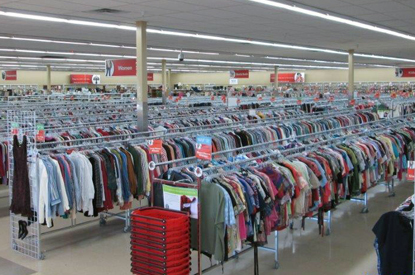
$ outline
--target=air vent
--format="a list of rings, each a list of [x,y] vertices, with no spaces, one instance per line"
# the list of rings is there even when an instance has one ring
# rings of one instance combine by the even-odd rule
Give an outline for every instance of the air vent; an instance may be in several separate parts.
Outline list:
[[[119,10],[115,9],[105,8],[101,8],[103,9],[99,9],[88,11],[92,13],[107,14],[115,14],[126,13],[126,11]]]

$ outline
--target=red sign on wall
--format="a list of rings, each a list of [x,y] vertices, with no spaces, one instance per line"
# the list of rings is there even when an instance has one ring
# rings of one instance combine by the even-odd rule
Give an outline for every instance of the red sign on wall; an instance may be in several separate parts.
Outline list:
[[[305,82],[305,74],[303,73],[282,73],[278,74],[278,82],[293,83],[301,83]],[[275,74],[271,74],[270,77],[270,82],[273,83],[275,82]]]
[[[116,76],[135,76],[137,72],[136,61],[136,59],[121,59],[117,60],[106,60],[105,70],[105,74],[107,77]],[[147,76],[147,81],[154,81],[154,74],[152,73],[148,73]]]
[[[395,72],[395,76],[398,77],[411,77],[415,78],[415,68],[396,68]]]
[[[3,71],[2,74],[2,79],[8,81],[13,81],[17,80],[17,72],[16,70],[12,70],[10,71]]]
[[[70,83],[73,84],[92,84],[92,79],[93,75],[89,74],[71,74],[70,77]]]
[[[249,70],[232,70],[234,71],[230,71],[230,78],[234,79],[237,78],[249,78]]]

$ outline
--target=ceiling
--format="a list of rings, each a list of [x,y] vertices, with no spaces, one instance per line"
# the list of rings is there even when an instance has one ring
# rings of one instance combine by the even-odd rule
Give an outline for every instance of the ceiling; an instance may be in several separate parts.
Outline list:
[[[287,11],[244,0],[63,0],[0,0],[0,10],[47,15],[58,17],[71,18],[102,22],[115,22],[133,26],[136,21],[147,21],[149,26],[153,27],[266,41],[338,50],[354,49],[358,52],[412,59],[415,55],[415,42],[305,15]],[[177,49],[187,49],[220,53],[219,55],[186,54],[186,58],[300,65],[317,65],[312,62],[303,62],[268,60],[264,56],[273,56],[347,62],[347,56],[288,49],[171,36],[148,33],[148,45],[154,47]],[[289,1],[281,0],[282,3],[292,4],[391,29],[405,33],[415,35],[415,0],[305,0]],[[131,31],[110,29],[22,19],[0,16],[1,34],[11,36],[46,38],[71,41],[78,41],[135,46],[135,34]],[[135,51],[131,49],[96,47],[78,45],[32,42],[0,39],[0,48],[34,49],[51,51],[134,55]],[[409,65],[401,62],[363,58],[358,57],[355,62],[368,64],[401,65]],[[148,57],[177,57],[177,53],[149,51]],[[41,56],[42,54],[0,52],[0,56]],[[115,14],[99,14],[92,10],[107,8],[121,11]],[[234,53],[254,55],[252,57],[237,57]],[[90,57],[84,58],[99,60],[106,58]],[[245,67],[235,63],[235,67]],[[325,65],[330,66],[347,66],[345,65]]]

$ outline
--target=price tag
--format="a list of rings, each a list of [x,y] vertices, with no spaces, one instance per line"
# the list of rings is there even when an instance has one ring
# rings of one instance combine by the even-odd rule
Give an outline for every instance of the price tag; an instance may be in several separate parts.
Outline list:
[[[212,138],[207,136],[197,136],[196,139],[196,158],[200,159],[201,160],[211,160],[212,158]]]
[[[45,132],[44,125],[42,124],[37,124],[36,127],[37,127],[36,140],[38,142],[45,142]]]
[[[162,152],[162,140],[158,139],[154,140],[148,140],[147,143],[149,147],[149,153],[152,154],[161,154]]]
[[[407,176],[407,180],[414,181],[415,179],[415,161],[408,161]]]
[[[18,135],[19,133],[19,124],[16,122],[12,122],[11,125],[11,134],[14,135]]]

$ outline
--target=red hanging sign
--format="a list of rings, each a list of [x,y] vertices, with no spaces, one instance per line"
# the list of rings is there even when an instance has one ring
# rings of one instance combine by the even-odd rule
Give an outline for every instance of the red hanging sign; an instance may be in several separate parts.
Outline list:
[[[289,83],[304,83],[305,81],[305,73],[279,73],[278,76],[278,82]],[[270,82],[273,83],[275,82],[275,74],[271,74],[270,77]]]
[[[173,100],[173,96],[171,95],[169,95],[168,98],[169,100]]]
[[[395,72],[395,76],[398,77],[408,78],[409,77],[415,77],[415,68],[396,68]]]
[[[391,97],[393,99],[397,98],[397,93],[396,92],[392,92]]]
[[[262,101],[264,99],[262,97],[258,97],[258,101]]]
[[[6,81],[13,81],[17,80],[17,71],[15,70],[10,70],[8,71],[3,71],[2,74],[2,79]]]
[[[161,154],[162,152],[162,140],[158,139],[154,140],[148,140],[147,143],[149,147],[149,153],[152,154]]]
[[[215,100],[215,96],[211,96],[211,101],[214,101]]]
[[[329,96],[329,97],[328,101],[331,102],[335,101],[334,100],[334,96]]]
[[[374,96],[376,99],[380,98],[380,93],[381,92],[377,91]]]
[[[316,96],[313,100],[315,101],[313,102],[319,102],[320,99],[317,97]]]
[[[237,105],[240,105],[241,101],[238,97],[237,101]]]
[[[136,59],[119,59],[117,60],[106,60],[105,64],[105,76],[109,77],[116,76],[135,76],[137,73]],[[147,76],[147,81],[154,81],[154,74],[152,73],[148,73]]]
[[[270,101],[273,102],[277,101],[276,100],[276,98],[275,97],[271,97]]]
[[[231,71],[230,72],[230,78],[232,79],[239,78],[237,79],[242,78],[249,78],[249,70],[233,70]]]
[[[351,101],[349,102],[351,106],[354,106],[356,104],[356,100],[355,99],[351,99],[353,100],[349,100]]]
[[[301,105],[302,103],[302,101],[301,100],[297,100],[297,105]]]

